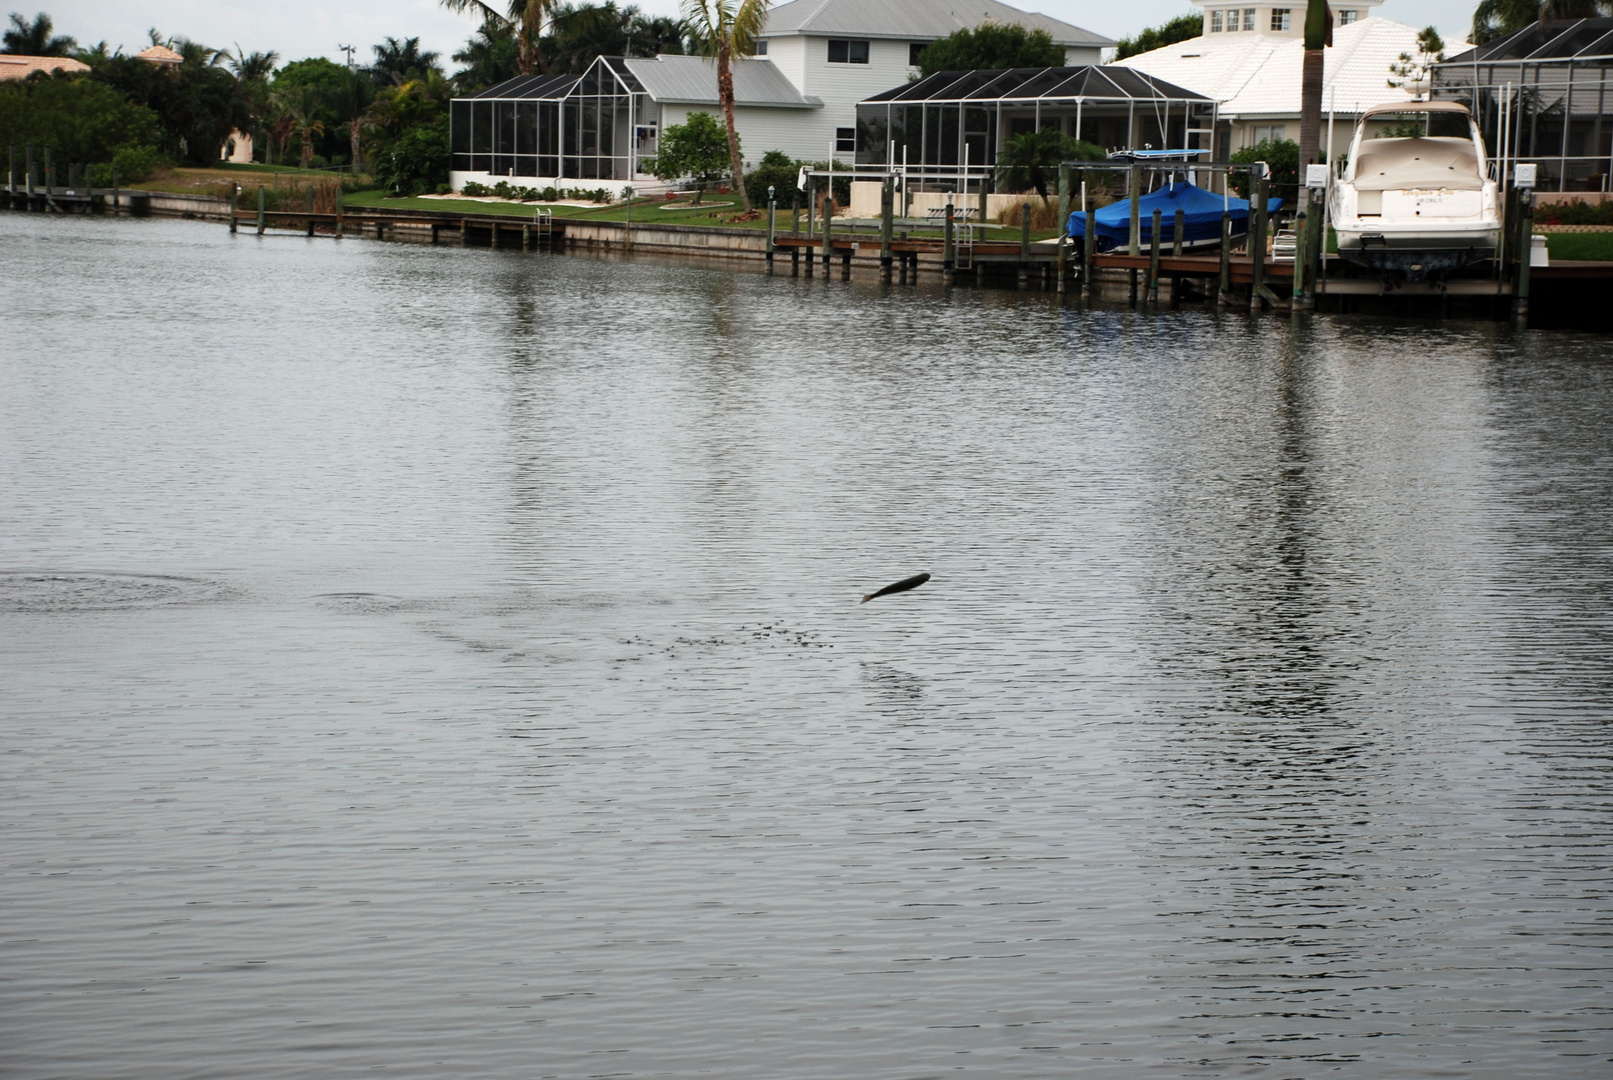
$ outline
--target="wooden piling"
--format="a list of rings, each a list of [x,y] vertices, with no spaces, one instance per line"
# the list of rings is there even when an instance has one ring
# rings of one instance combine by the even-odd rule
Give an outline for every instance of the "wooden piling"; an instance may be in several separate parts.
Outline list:
[[[894,204],[894,179],[887,176],[883,184],[881,194],[881,238],[880,263],[882,280],[888,283],[892,277],[892,251]]]
[[[1066,293],[1068,231],[1070,180],[1068,170],[1061,165],[1058,182],[1058,245],[1056,265],[1056,289],[1059,294]]]
[[[1305,252],[1308,241],[1308,215],[1305,205],[1308,200],[1302,195],[1300,199],[1301,206],[1296,217],[1294,259],[1291,298],[1291,305],[1296,309],[1302,307],[1306,293]]]
[[[523,253],[530,252],[532,240],[531,225],[528,223],[522,225],[522,240],[521,249]]]
[[[306,235],[313,238],[315,230],[315,220],[312,215],[314,211],[314,192],[312,186],[307,189],[307,210],[309,215],[306,225]]]
[[[832,189],[825,196],[822,203],[823,226],[822,237],[822,260],[825,271],[825,276],[827,279],[831,256],[832,219],[834,212],[834,201]]]
[[[265,215],[265,207],[266,199],[265,190],[260,183],[257,192],[258,196],[257,201],[258,205],[257,209],[256,230],[257,235],[261,236],[264,234],[266,226]]]
[[[770,274],[774,271],[776,242],[776,198],[770,186],[769,193],[767,223],[767,242],[766,255],[767,269]]]
[[[343,191],[339,186],[336,195],[336,213],[335,234],[338,239],[342,238],[344,234],[344,219],[345,203]]]
[[[1149,261],[1147,274],[1146,297],[1148,303],[1158,304],[1160,254],[1162,223],[1162,211],[1156,207],[1151,214],[1151,234],[1149,248]]]
[[[236,183],[232,185],[232,192],[228,214],[229,218],[229,231],[231,235],[236,235],[238,231],[238,221],[236,213],[238,200],[241,189],[240,184]]]
[[[1221,221],[1221,240],[1218,287],[1216,295],[1219,305],[1228,306],[1231,302],[1231,286],[1230,261],[1232,225],[1230,212],[1224,210]]]
[[[791,277],[798,277],[800,273],[801,249],[797,246],[792,245],[790,249],[791,257]]]
[[[1084,226],[1083,247],[1083,260],[1081,284],[1081,295],[1088,298],[1091,293],[1091,283],[1096,252],[1096,238],[1093,203],[1090,195],[1084,192],[1083,197]]]
[[[954,284],[955,260],[954,229],[954,206],[949,195],[945,208],[943,250],[943,268],[944,278],[947,284]]]
[[[1534,194],[1532,190],[1521,190],[1519,194],[1519,241],[1517,247],[1519,261],[1514,302],[1514,322],[1519,329],[1527,329],[1529,313],[1531,257],[1533,248],[1532,233]]]
[[[1019,284],[1023,285],[1028,282],[1030,258],[1030,238],[1031,204],[1027,201],[1022,204],[1021,221],[1020,259],[1018,273]]]
[[[1250,253],[1253,260],[1252,270],[1251,307],[1258,303],[1265,304],[1271,295],[1265,284],[1266,238],[1268,221],[1269,179],[1262,175],[1254,185],[1257,205],[1251,206],[1250,238],[1249,243]]]

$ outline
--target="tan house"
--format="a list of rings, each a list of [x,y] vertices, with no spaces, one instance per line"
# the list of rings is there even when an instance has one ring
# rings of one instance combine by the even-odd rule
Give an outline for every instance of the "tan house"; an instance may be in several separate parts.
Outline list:
[[[37,72],[53,73],[60,71],[71,73],[88,72],[90,68],[79,61],[64,57],[48,57],[7,54],[0,54],[0,81],[12,81],[25,79]]]

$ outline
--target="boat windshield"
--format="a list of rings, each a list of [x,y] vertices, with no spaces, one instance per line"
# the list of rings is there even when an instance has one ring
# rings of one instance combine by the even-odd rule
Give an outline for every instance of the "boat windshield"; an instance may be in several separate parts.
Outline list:
[[[1466,113],[1450,112],[1409,112],[1400,115],[1381,118],[1383,125],[1377,131],[1364,133],[1363,138],[1368,140],[1413,137],[1452,137],[1466,139],[1470,138],[1469,118]]]

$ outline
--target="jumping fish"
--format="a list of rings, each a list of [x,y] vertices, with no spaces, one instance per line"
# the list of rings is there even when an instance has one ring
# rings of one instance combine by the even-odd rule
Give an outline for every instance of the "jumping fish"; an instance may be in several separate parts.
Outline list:
[[[911,590],[920,586],[930,580],[931,576],[928,572],[923,572],[888,585],[863,597],[861,602],[866,603],[871,600],[879,597]]]

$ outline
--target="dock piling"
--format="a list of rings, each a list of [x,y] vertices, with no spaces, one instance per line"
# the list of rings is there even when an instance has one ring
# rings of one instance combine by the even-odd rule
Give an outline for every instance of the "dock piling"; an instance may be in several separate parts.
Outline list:
[[[1056,262],[1056,289],[1059,294],[1065,294],[1067,286],[1067,252],[1070,184],[1068,170],[1061,166],[1059,173],[1058,188],[1059,199],[1057,224],[1058,230],[1058,248]]]
[[[1514,320],[1517,327],[1524,330],[1528,328],[1530,289],[1530,269],[1533,246],[1532,231],[1534,192],[1529,189],[1519,190],[1519,241],[1516,245],[1519,260],[1514,305]]]
[[[945,208],[943,250],[943,271],[946,284],[954,284],[955,258],[954,231],[954,207],[952,199],[952,193],[949,192]]]
[[[880,264],[882,280],[888,283],[892,280],[892,252],[894,205],[895,192],[893,179],[887,176],[882,186],[881,195],[881,233]]]
[[[1158,305],[1160,254],[1162,222],[1162,211],[1156,207],[1151,214],[1151,232],[1149,250],[1149,260],[1146,283],[1146,299],[1148,303]]]
[[[229,212],[229,231],[231,235],[236,235],[238,231],[237,206],[241,189],[239,183],[233,183]]]
[[[1232,301],[1231,292],[1230,258],[1232,239],[1232,226],[1230,212],[1224,211],[1221,220],[1221,237],[1218,287],[1216,293],[1216,301],[1223,306],[1230,306]]]
[[[1083,210],[1084,216],[1083,257],[1081,284],[1081,295],[1088,298],[1091,293],[1091,281],[1096,251],[1096,236],[1092,201],[1083,183]]]
[[[306,235],[311,238],[315,233],[315,220],[313,216],[315,198],[313,188],[310,186],[307,191],[307,209],[309,216],[307,220],[306,231]]]
[[[265,188],[260,184],[257,190],[257,204],[256,234],[261,237],[265,231],[265,205],[266,201]]]
[[[776,242],[776,207],[775,186],[769,185],[768,192],[766,257],[768,273],[772,273],[774,269]],[[631,203],[629,201],[629,216]]]
[[[1020,258],[1018,270],[1018,281],[1021,286],[1027,285],[1029,276],[1030,258],[1031,203],[1027,201],[1022,204],[1021,215],[1021,225]]]
[[[1255,183],[1255,205],[1251,209],[1249,248],[1253,262],[1250,301],[1251,309],[1257,304],[1265,305],[1271,297],[1270,291],[1265,284],[1265,271],[1269,191],[1269,179],[1263,175]]]

